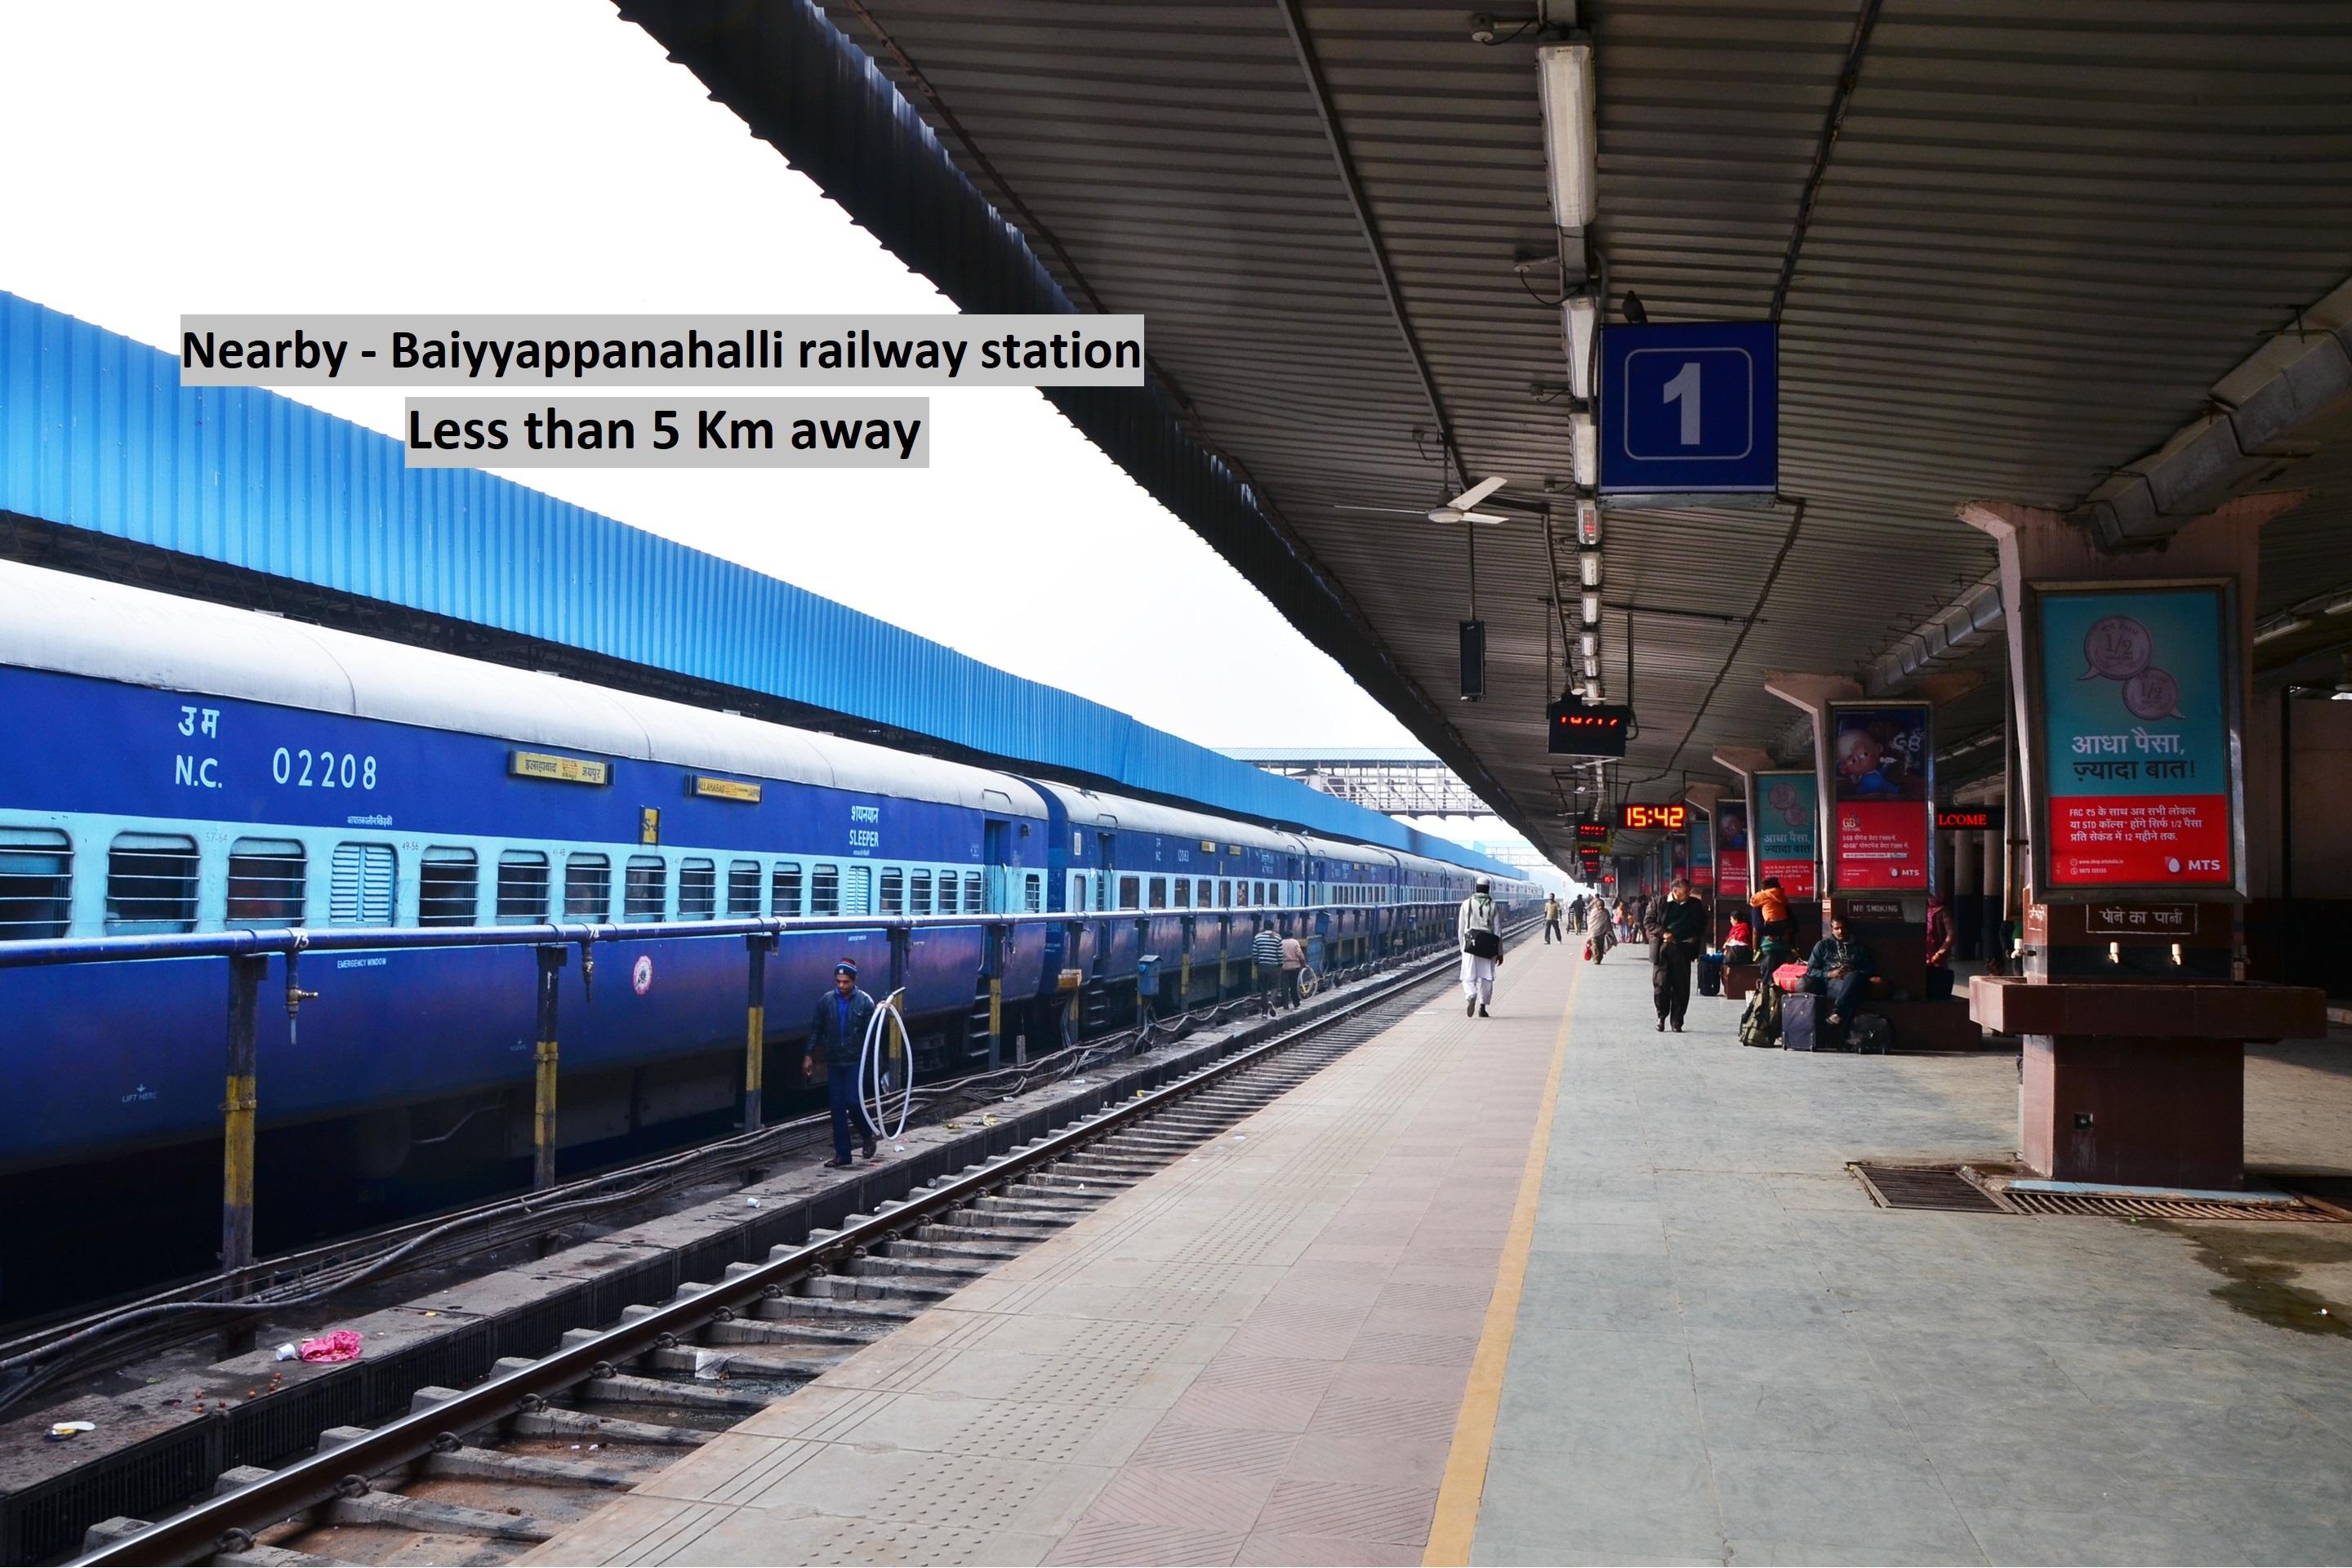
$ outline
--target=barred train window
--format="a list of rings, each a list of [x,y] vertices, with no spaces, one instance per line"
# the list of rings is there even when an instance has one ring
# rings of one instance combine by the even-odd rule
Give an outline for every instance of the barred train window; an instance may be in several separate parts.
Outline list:
[[[686,921],[712,919],[716,912],[716,870],[714,862],[708,859],[688,859],[679,866],[677,918]]]
[[[550,896],[550,868],[548,856],[542,852],[509,850],[501,853],[497,868],[495,921],[500,924],[541,923],[547,920]]]
[[[303,845],[295,841],[241,837],[231,845],[228,858],[226,921],[232,925],[301,925],[304,920],[306,858]]]
[[[566,858],[562,911],[566,917],[602,921],[608,919],[611,911],[611,873],[609,858],[601,854],[574,854]]]
[[[478,892],[478,858],[473,848],[428,847],[420,864],[418,921],[425,927],[462,926],[476,923]]]
[[[69,924],[72,854],[70,840],[64,833],[51,830],[0,827],[0,942],[63,937]]]
[[[772,913],[778,917],[790,918],[803,915],[803,868],[799,862],[779,862],[773,868]],[[830,868],[819,867],[816,883],[816,896],[820,902],[806,912],[818,913],[831,912],[822,901],[832,899],[826,880]]]
[[[1025,912],[1040,912],[1043,908],[1042,873],[1032,872],[1024,875],[1024,907]]]
[[[1167,907],[1167,879],[1161,876],[1150,879],[1150,895],[1147,908],[1157,909]]]
[[[899,868],[891,867],[883,868],[880,880],[880,900],[879,912],[886,914],[898,914],[904,912],[904,894],[905,874]]]
[[[752,918],[761,915],[761,868],[757,861],[733,861],[729,868],[727,896],[727,913],[730,918]]]
[[[939,876],[937,910],[943,914],[959,913],[959,878],[957,872],[951,869],[941,871]]]
[[[819,916],[831,916],[840,914],[840,874],[838,867],[831,864],[819,864],[814,868],[811,879],[811,896],[808,913]]]
[[[643,923],[663,921],[667,911],[667,864],[660,857],[640,856],[629,858],[625,869],[624,921]]]
[[[908,913],[916,915],[922,915],[931,913],[933,873],[927,869],[916,869],[909,874]]]
[[[1217,882],[1218,895],[1218,902],[1221,907],[1231,908],[1233,903],[1231,880],[1222,879]]]
[[[198,852],[194,839],[185,836],[126,833],[118,835],[110,846],[105,927],[110,933],[154,933],[191,931],[195,924],[198,879]]]
[[[1191,905],[1191,882],[1189,879],[1179,878],[1174,880],[1173,888],[1175,907],[1179,909],[1189,909]]]
[[[873,868],[869,865],[854,864],[847,867],[842,881],[839,913],[852,916],[864,915],[871,912]]]
[[[984,912],[986,905],[985,885],[982,873],[977,869],[967,871],[964,876],[964,910],[969,913]]]
[[[1140,903],[1141,879],[1135,876],[1124,876],[1118,879],[1118,908],[1129,910],[1139,909]]]
[[[388,926],[394,922],[396,890],[396,856],[391,845],[343,844],[335,847],[331,861],[329,924],[338,926]]]

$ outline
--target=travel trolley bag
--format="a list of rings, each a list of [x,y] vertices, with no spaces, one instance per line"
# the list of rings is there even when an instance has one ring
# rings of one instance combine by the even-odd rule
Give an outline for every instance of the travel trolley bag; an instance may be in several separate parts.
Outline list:
[[[1713,996],[1719,994],[1723,959],[1719,953],[1705,953],[1697,957],[1694,963],[1696,987],[1701,995]]]
[[[1798,992],[1784,996],[1781,1008],[1781,1031],[1785,1048],[1794,1051],[1837,1051],[1843,1047],[1836,1029],[1827,1023],[1828,999],[1809,993]]]
[[[1887,1054],[1892,1045],[1892,1030],[1888,1020],[1880,1015],[1862,1014],[1853,1018],[1847,1032],[1848,1044],[1852,1049],[1860,1054]]]

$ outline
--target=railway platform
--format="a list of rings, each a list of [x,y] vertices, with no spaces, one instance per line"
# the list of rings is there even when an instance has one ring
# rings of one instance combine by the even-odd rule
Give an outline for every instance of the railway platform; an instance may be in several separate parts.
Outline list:
[[[2016,1058],[1999,1052],[1864,1058],[1742,1050],[1730,1002],[1697,998],[1685,1035],[1652,1032],[1645,965],[1520,942],[1488,1020],[1465,1020],[1450,990],[1295,1090],[536,1550],[530,1560],[562,1563],[1037,1562],[1098,1563],[2342,1561],[2352,1542],[2341,1478],[2352,1466],[2352,1348],[2328,1302],[2352,1302],[2352,1226],[1890,1210],[1876,1206],[1845,1163],[2002,1159],[2014,1143]],[[2257,1054],[2250,1069],[2249,1152],[2259,1165],[2312,1167],[2352,1134],[2352,1087],[2317,1049]]]

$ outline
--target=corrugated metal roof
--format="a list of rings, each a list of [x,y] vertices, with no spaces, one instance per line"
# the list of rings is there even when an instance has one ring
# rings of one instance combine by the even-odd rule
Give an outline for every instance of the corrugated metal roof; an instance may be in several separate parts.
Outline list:
[[[1768,742],[1790,711],[1761,690],[1767,668],[1857,669],[1990,568],[1990,550],[1953,511],[1980,496],[2067,507],[2203,410],[2212,384],[2295,311],[2341,283],[2352,255],[2352,6],[2136,0],[1890,0],[1880,9],[1788,293],[1781,349],[1782,491],[1808,501],[1799,532],[1786,511],[1615,515],[1605,559],[1604,662],[1612,697],[1634,696],[1645,722],[1621,777],[1709,773],[1715,747]],[[1513,274],[1514,255],[1553,249],[1533,62],[1525,44],[1481,47],[1454,5],[1307,4],[1301,30],[1363,192],[1372,234],[1358,219],[1283,5],[1262,0],[1137,0],[1111,10],[1070,0],[823,0],[1074,299],[1149,315],[1154,362],[1193,436],[1252,485],[1265,540],[1202,530],[1377,694],[1401,671],[1405,721],[1544,845],[1565,851],[1558,777],[1540,739],[1549,671],[1544,537],[1531,520],[1479,532],[1476,605],[1490,627],[1486,701],[1454,704],[1455,622],[1472,600],[1465,531],[1342,507],[1427,508],[1457,488],[1433,446],[1438,419],[1383,286],[1377,242],[1467,467],[1529,493],[1570,476],[1559,316]],[[1769,310],[1857,22],[1857,5],[1727,0],[1598,0],[1577,9],[1595,37],[1601,117],[1599,242],[1613,292],[1638,289],[1653,320],[1759,317]],[[623,4],[803,168],[820,139],[780,107],[783,73],[736,65],[739,27],[777,51],[804,0],[765,0],[722,14],[660,0]],[[2347,578],[2347,504],[2336,488],[2269,530],[2264,605]],[[895,247],[887,173],[832,164],[815,177]],[[950,255],[908,257],[969,309],[975,282]],[[1305,613],[1281,591],[1297,573],[1333,584],[1334,616]],[[1995,721],[1990,692],[1947,711],[1947,742]]]
[[[0,510],[593,654],[938,740],[966,752],[1181,800],[1260,822],[1287,824],[1502,872],[1485,858],[1148,726],[1118,710],[1010,674],[819,595],[478,470],[404,468],[397,441],[263,389],[180,387],[173,356],[5,293],[0,293]]]

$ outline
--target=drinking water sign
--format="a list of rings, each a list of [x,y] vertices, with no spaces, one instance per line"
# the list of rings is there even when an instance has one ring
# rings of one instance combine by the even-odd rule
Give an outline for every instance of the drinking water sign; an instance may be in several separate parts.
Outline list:
[[[1601,350],[1598,491],[1602,497],[1643,498],[1773,494],[1778,485],[1776,327],[1768,321],[1615,325],[1603,330]]]

